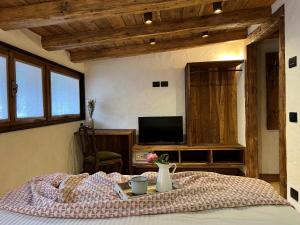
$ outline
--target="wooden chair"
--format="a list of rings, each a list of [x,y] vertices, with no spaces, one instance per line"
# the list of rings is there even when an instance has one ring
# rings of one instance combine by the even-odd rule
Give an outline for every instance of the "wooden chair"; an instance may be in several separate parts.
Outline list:
[[[79,129],[79,134],[81,145],[83,156],[84,157],[83,162],[83,166],[84,172],[88,172],[88,173],[92,174],[99,171],[103,171],[107,173],[116,172],[121,172],[123,164],[122,157],[120,154],[114,152],[108,151],[98,150],[96,146],[95,137],[95,130],[89,127],[81,125]]]

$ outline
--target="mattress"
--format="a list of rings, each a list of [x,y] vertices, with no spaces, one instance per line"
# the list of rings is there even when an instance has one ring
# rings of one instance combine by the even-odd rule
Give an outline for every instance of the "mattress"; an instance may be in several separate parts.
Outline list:
[[[112,219],[61,219],[37,217],[29,216],[0,210],[0,225],[18,225],[20,224],[25,225],[49,225],[47,224],[56,225],[155,225],[181,225],[185,224],[192,225],[201,225],[199,224],[208,225],[300,225],[300,215],[292,207],[284,206],[257,206],[253,207],[233,208],[202,211],[195,213],[181,213],[144,216],[128,217]]]

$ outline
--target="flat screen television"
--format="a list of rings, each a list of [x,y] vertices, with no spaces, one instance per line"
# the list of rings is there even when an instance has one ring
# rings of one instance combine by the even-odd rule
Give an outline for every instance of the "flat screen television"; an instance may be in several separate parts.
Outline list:
[[[161,143],[159,144],[179,143],[183,142],[183,116],[172,116],[170,117],[138,117],[139,131],[139,142],[146,144],[152,144]]]

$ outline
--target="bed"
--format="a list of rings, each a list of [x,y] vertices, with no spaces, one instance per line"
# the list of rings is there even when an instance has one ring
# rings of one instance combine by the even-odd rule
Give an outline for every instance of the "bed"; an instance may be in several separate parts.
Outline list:
[[[67,219],[51,218],[37,217],[19,214],[6,211],[0,211],[0,225],[8,225],[12,224],[17,225],[21,224],[24,225],[84,225],[151,225],[155,224],[160,225],[181,225],[185,224],[192,225],[197,225],[201,224],[206,225],[300,225],[300,215],[292,207],[284,206],[256,206],[254,207],[233,208],[225,209],[220,209],[204,211],[193,213],[181,213],[157,215],[141,216],[119,218],[107,219]]]
[[[136,225],[141,224],[145,225],[150,224],[174,225],[178,224],[233,225],[269,225],[300,225],[300,215],[290,206],[288,202],[277,194],[270,185],[263,181],[255,179],[220,175],[215,173],[199,172],[186,172],[175,174],[172,178],[181,184],[183,188],[155,195],[138,197],[127,201],[122,201],[114,191],[112,187],[116,182],[127,181],[131,177],[118,174],[106,174],[101,172],[90,176],[85,174],[75,176],[64,174],[55,174],[47,176],[34,178],[22,187],[9,193],[0,199],[0,224],[23,224],[27,225],[62,224],[112,225],[125,224]],[[156,177],[156,173],[145,173],[150,178]]]

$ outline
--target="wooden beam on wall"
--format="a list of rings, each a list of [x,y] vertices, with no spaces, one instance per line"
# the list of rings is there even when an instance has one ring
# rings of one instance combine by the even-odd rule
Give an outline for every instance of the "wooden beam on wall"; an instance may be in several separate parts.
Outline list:
[[[21,6],[17,6],[6,8],[0,8],[0,28],[5,30],[40,27],[83,20],[90,20],[123,15],[140,13],[154,11],[166,10],[191,6],[205,4],[210,4],[216,0],[141,0],[137,1],[129,0],[101,0],[103,1],[95,0],[60,0],[56,1],[52,1]]]
[[[118,47],[112,48],[107,48],[99,50],[89,51],[78,51],[70,53],[71,61],[75,62],[79,62],[101,58],[101,59],[118,57],[131,56],[143,54],[147,54],[151,53],[168,51],[194,47],[210,44],[223,42],[244,39],[248,36],[246,30],[237,30],[239,31],[228,32],[224,32],[212,35],[208,38],[204,39],[199,36],[187,39],[176,39],[168,42],[158,43],[155,45],[146,44],[127,46]]]
[[[279,27],[279,156],[280,160],[279,164],[280,176],[280,193],[283,197],[287,198],[287,170],[286,166],[287,162],[286,135],[286,84],[285,61],[285,27],[284,16],[282,16],[280,20]],[[284,12],[284,8],[280,9]]]
[[[247,48],[246,74],[245,77],[245,95],[246,103],[245,101],[246,109],[246,150],[245,154],[246,168],[246,176],[256,178],[259,176],[258,169],[258,135],[257,112],[257,46],[254,42],[254,44],[248,45]]]
[[[271,7],[265,7],[261,8],[240,10],[226,13],[216,16],[216,15],[189,19],[179,22],[164,22],[148,26],[143,25],[133,26],[115,30],[109,29],[96,32],[90,32],[62,35],[47,36],[42,38],[42,45],[47,50],[61,50],[85,47],[95,46],[103,44],[108,44],[116,42],[127,41],[147,38],[148,39],[171,34],[183,34],[195,32],[214,31],[230,29],[239,29],[247,27],[251,25],[265,23],[271,16]]]

